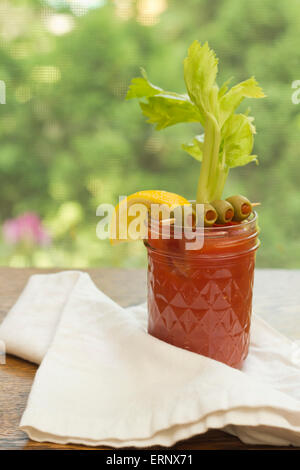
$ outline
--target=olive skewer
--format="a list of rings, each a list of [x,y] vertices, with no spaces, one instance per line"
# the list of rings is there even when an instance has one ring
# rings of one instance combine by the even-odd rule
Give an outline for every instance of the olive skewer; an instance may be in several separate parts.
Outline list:
[[[217,221],[215,221],[219,224],[225,224],[229,222],[233,219],[234,215],[234,209],[231,203],[227,201],[223,200],[216,200],[212,202],[211,203],[211,204],[215,209],[218,215]]]
[[[193,216],[194,221],[196,222],[196,226],[200,226],[202,224],[206,227],[210,227],[214,225],[216,222],[218,217],[218,213],[213,205],[208,203],[204,203],[203,206],[203,212],[202,209],[198,211],[197,209],[197,205],[193,204],[192,210]]]
[[[191,213],[185,214],[184,226],[186,223],[190,226],[199,226],[202,222],[205,227],[212,227],[215,223],[220,224],[226,224],[232,221],[239,222],[248,218],[252,211],[253,207],[261,205],[259,202],[251,203],[245,196],[236,195],[229,197],[225,200],[216,200],[211,202],[210,204],[206,203],[203,204],[203,211],[202,210],[197,211],[197,206],[194,202],[191,207]],[[173,225],[176,221],[176,211],[180,210],[180,216],[179,220],[183,220],[183,209],[181,206],[175,209],[173,217],[161,220],[162,225]]]
[[[252,211],[252,205],[250,201],[245,197],[241,195],[236,195],[229,197],[225,200],[227,201],[231,204],[234,210],[234,215],[232,219],[234,221],[242,221],[248,218]]]

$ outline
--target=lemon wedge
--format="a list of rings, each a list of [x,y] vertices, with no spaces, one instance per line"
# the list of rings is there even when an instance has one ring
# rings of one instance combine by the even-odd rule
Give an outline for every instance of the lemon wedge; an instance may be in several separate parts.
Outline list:
[[[177,194],[160,190],[143,190],[130,195],[122,200],[115,208],[110,225],[110,241],[112,245],[114,245],[124,241],[131,241],[145,238],[146,227],[142,222],[147,218],[147,214],[153,204],[161,205],[162,208],[165,207],[170,210],[174,210],[177,206],[190,205],[189,201],[183,197]],[[139,224],[139,230],[135,231],[134,229]]]

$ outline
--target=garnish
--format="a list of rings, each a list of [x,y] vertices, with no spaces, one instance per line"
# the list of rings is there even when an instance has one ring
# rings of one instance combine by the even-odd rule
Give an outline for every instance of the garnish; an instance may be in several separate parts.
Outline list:
[[[211,204],[215,209],[217,211],[218,217],[216,223],[219,224],[225,224],[231,222],[234,216],[234,209],[230,202],[222,200],[216,200],[211,203]]]
[[[234,209],[234,213],[233,220],[236,221],[242,221],[248,218],[252,211],[252,205],[250,201],[244,196],[240,195],[235,195],[230,197],[229,197],[225,200],[230,203]]]
[[[196,203],[208,203],[221,199],[225,183],[230,169],[239,166],[243,166],[253,161],[257,162],[257,156],[252,154],[255,129],[253,122],[254,118],[246,114],[234,113],[244,98],[263,98],[265,95],[253,76],[252,77],[228,89],[229,81],[225,82],[219,89],[216,80],[218,69],[218,60],[213,50],[209,48],[208,43],[201,45],[198,41],[194,41],[188,51],[188,55],[184,61],[184,77],[188,94],[182,94],[166,91],[154,85],[148,80],[146,72],[142,69],[142,77],[132,79],[126,99],[136,98],[140,100],[140,107],[150,123],[155,124],[157,131],[179,123],[190,122],[198,122],[202,125],[204,132],[196,136],[191,143],[185,144],[181,147],[198,161],[202,162],[198,183]]]
[[[140,226],[138,231],[136,225],[131,227],[132,231],[130,229],[130,223],[132,223],[136,215],[131,213],[130,209],[135,206],[143,217],[142,209],[146,209],[151,215],[151,205],[158,205],[162,209],[166,208],[167,217],[170,217],[170,212],[178,207],[190,205],[189,201],[177,194],[159,190],[143,190],[130,195],[122,200],[115,208],[112,218],[110,228],[110,241],[113,246],[121,242],[135,240],[144,238],[147,232],[146,227],[143,223],[138,225]],[[147,215],[145,212],[144,216],[145,220]],[[164,218],[164,214],[160,214]]]

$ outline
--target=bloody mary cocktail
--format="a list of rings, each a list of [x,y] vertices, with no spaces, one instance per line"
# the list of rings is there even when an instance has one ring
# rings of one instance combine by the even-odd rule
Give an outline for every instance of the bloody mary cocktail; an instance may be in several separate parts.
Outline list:
[[[195,202],[189,202],[184,196],[159,189],[145,189],[132,194],[119,202],[114,211],[111,225],[110,240],[113,245],[120,242],[145,238],[145,231],[136,229],[148,218],[151,222],[146,243],[148,251],[148,303],[149,317],[148,330],[153,336],[172,344],[212,358],[237,368],[241,366],[248,352],[255,253],[259,245],[256,215],[253,210],[260,202],[251,202],[243,195],[235,194],[225,198],[223,194],[228,174],[232,169],[257,161],[258,157],[253,151],[255,130],[254,119],[248,112],[242,113],[238,106],[247,98],[256,99],[264,98],[264,93],[253,76],[230,87],[228,80],[221,85],[217,83],[218,59],[206,41],[203,45],[196,39],[190,46],[183,64],[184,79],[187,93],[181,93],[165,90],[153,84],[142,69],[142,76],[133,78],[128,90],[126,99],[138,99],[143,115],[159,130],[181,123],[198,123],[199,131],[190,142],[183,143],[181,148],[201,164],[197,185]],[[203,234],[204,241],[203,246],[190,247],[189,231]],[[145,209],[141,217],[133,220],[141,205]],[[158,217],[154,214],[158,205],[166,206]],[[190,209],[189,218],[182,218],[186,206]],[[170,237],[159,236],[169,227]],[[184,236],[178,237],[178,231],[182,231]]]
[[[150,334],[173,345],[184,348],[217,360],[239,369],[248,353],[250,323],[252,304],[252,292],[255,258],[255,252],[259,245],[256,215],[252,215],[250,219],[240,224],[218,227],[204,228],[204,244],[201,250],[186,250],[186,239],[173,239],[153,238],[150,231],[146,244],[148,251],[148,311],[149,315],[148,330]],[[161,230],[157,222],[157,231]]]

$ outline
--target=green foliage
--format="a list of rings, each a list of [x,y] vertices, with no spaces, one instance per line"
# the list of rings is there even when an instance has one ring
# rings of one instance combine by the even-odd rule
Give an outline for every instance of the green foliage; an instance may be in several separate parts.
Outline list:
[[[196,202],[201,203],[221,199],[225,183],[230,169],[239,166],[243,166],[257,159],[257,157],[251,154],[254,142],[253,137],[255,129],[251,121],[255,119],[243,114],[234,114],[236,108],[240,105],[244,98],[264,98],[264,94],[253,77],[234,86],[228,91],[228,80],[219,88],[216,82],[216,78],[218,70],[218,59],[206,41],[202,46],[196,39],[189,48],[187,56],[184,60],[184,78],[190,99],[186,96],[171,92],[165,92],[160,88],[153,85],[149,82],[143,70],[143,78],[133,78],[127,94],[127,99],[134,98],[147,99],[139,103],[144,114],[149,118],[148,122],[156,124],[156,130],[160,130],[175,124],[186,122],[200,122],[205,130],[203,139],[196,136],[191,144],[183,144],[182,148],[197,160],[202,162],[198,184],[198,188]]]
[[[223,146],[223,150],[225,154],[226,163],[229,168],[233,168],[239,166],[243,166],[253,161],[257,161],[257,157],[251,154],[253,147],[253,134],[255,133],[255,129],[252,123],[253,118],[243,114],[233,114],[224,122],[223,131],[225,136]]]
[[[186,144],[182,144],[183,149],[197,160],[201,162],[202,160],[203,154],[204,138],[204,134],[200,134],[202,135],[196,135],[193,140],[192,143]]]
[[[240,83],[232,87],[229,91],[225,91],[225,88],[222,89],[224,90],[221,94],[220,103],[220,120],[221,124],[225,123],[226,121],[232,114],[236,109],[242,102],[244,98],[261,98],[265,97],[265,96],[254,77],[253,77]],[[226,83],[225,85],[226,89],[227,87]]]
[[[204,122],[204,116],[209,112],[213,112],[213,95],[215,91],[218,93],[217,87],[215,83],[218,70],[218,59],[217,59],[214,51],[210,49],[207,42],[202,46],[196,39],[189,48],[188,51],[188,55],[184,60],[184,78],[189,95],[192,101],[197,104],[203,117],[202,119]]]
[[[200,122],[203,120],[198,108],[189,98],[187,95],[165,91],[149,82],[145,72],[143,69],[143,77],[133,78],[130,85],[126,98],[127,99],[137,98],[146,100],[139,103],[143,113],[148,118],[148,122],[156,125],[156,130],[160,130],[179,123],[188,122]]]
[[[77,17],[65,7],[64,12],[72,17],[74,29],[65,35],[54,35],[47,30],[43,19],[53,11],[44,2],[13,0],[6,2],[0,1],[0,5],[10,5],[0,19],[0,79],[5,80],[7,92],[6,105],[0,105],[0,163],[1,221],[29,210],[39,213],[54,236],[52,249],[37,248],[28,262],[42,266],[53,265],[78,267],[107,265],[138,266],[146,262],[145,250],[140,242],[113,248],[96,238],[96,207],[102,202],[117,202],[118,196],[144,189],[162,189],[180,193],[188,198],[193,198],[198,176],[199,162],[193,159],[187,160],[181,147],[181,142],[192,142],[195,134],[203,132],[197,123],[181,124],[157,133],[145,122],[136,103],[124,101],[131,77],[138,75],[140,66],[146,69],[154,83],[159,83],[163,89],[184,92],[185,86],[182,75],[182,63],[189,45],[197,38],[203,44],[206,40],[220,57],[219,83],[234,75],[234,84],[254,74],[268,96],[264,101],[253,103],[251,112],[255,117],[257,133],[253,152],[260,156],[260,166],[239,167],[230,175],[225,188],[225,197],[238,192],[263,205],[259,208],[262,245],[257,256],[258,265],[269,267],[300,267],[300,210],[299,177],[300,172],[299,145],[300,107],[291,103],[291,83],[299,77],[300,50],[297,46],[299,39],[299,1],[262,0],[169,0],[169,5],[156,25],[146,26],[138,23],[134,14],[129,20],[115,16],[115,7],[111,4]],[[27,262],[23,254],[0,242],[1,264],[21,265]],[[227,91],[225,86],[219,90],[219,97]],[[245,115],[244,103],[238,112]]]

